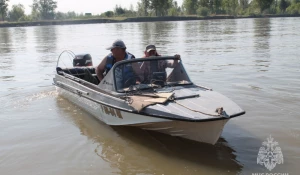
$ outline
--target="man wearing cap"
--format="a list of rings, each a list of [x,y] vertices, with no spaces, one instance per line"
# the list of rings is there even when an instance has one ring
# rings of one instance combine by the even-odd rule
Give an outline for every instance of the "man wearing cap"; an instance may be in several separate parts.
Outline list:
[[[96,69],[96,73],[99,80],[101,83],[101,81],[104,77],[104,73],[106,73],[106,75],[116,62],[124,60],[133,59],[135,58],[135,56],[126,51],[126,46],[122,40],[117,40],[113,42],[111,46],[106,49],[111,51],[111,53],[107,55],[97,67]]]
[[[160,72],[165,72],[165,69],[168,68],[175,68],[178,64],[178,60],[180,60],[180,55],[177,54],[173,57],[175,57],[175,60],[174,61],[166,60],[158,60],[156,64],[150,64],[150,62],[143,62],[140,68],[142,70],[144,77],[145,78],[141,78],[142,82],[145,83],[149,83],[151,79],[151,75],[154,70]],[[148,45],[145,50],[144,53],[144,58],[159,56],[160,56],[157,52],[155,45]]]
[[[155,45],[149,45],[147,46],[146,47],[146,48],[144,52],[145,56],[143,57],[157,56],[161,56],[157,53]]]
[[[151,44],[147,46],[145,51],[144,52],[145,56],[143,57],[148,58],[146,57],[160,56],[157,52],[156,49],[155,45]],[[176,64],[178,63],[178,60],[180,60],[180,55],[177,54],[173,56],[178,59],[173,63]]]

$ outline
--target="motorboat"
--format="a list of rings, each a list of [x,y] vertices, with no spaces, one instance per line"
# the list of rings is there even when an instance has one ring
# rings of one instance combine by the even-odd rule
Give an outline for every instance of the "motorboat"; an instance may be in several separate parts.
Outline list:
[[[210,144],[215,144],[218,140],[226,123],[229,119],[243,115],[245,111],[230,99],[225,96],[206,87],[194,84],[189,77],[184,67],[182,59],[175,56],[140,58],[116,62],[100,82],[96,75],[96,69],[92,65],[92,60],[89,54],[76,55],[70,51],[63,51],[58,60],[55,76],[53,80],[59,94],[73,103],[77,105],[93,115],[98,119],[108,125],[122,126],[132,126],[147,130],[155,131],[174,136]],[[66,65],[62,58],[63,54],[72,59],[73,64]]]

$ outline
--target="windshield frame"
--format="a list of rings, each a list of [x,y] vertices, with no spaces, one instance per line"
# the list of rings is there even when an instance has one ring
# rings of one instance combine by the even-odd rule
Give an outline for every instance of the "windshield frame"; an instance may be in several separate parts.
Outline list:
[[[182,64],[182,60],[177,58],[174,56],[154,56],[156,57],[139,58],[132,59],[128,60],[123,60],[115,63],[112,68],[111,70],[114,72],[112,72],[114,85],[114,90],[119,93],[122,93],[127,92],[123,89],[117,89],[116,74],[115,76],[116,71],[115,70],[118,66],[123,65],[130,63],[139,62],[149,61],[156,60],[178,60],[178,64],[181,64],[184,69],[185,69]],[[181,84],[184,85],[189,85],[193,84],[190,80],[189,83],[185,84]],[[187,73],[185,74],[189,77]],[[151,88],[150,86],[149,88]]]

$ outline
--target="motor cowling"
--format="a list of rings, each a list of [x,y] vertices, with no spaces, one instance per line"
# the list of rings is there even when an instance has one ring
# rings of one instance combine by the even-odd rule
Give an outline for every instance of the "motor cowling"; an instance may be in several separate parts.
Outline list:
[[[89,66],[93,66],[92,59],[91,55],[89,54],[78,54],[80,55],[75,55],[75,58],[73,60],[73,66],[76,67]]]

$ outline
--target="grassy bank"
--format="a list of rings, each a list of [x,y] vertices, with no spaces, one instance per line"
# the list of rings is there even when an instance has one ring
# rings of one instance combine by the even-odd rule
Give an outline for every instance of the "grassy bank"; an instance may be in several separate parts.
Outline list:
[[[0,23],[0,27],[14,27],[35,26],[56,25],[66,25],[81,24],[85,24],[106,23],[114,23],[135,22],[146,22],[167,21],[175,21],[196,20],[202,20],[223,19],[229,19],[250,18],[265,18],[286,17],[300,17],[300,15],[268,15],[246,16],[226,16],[228,15],[221,16],[216,16],[199,17],[195,16],[176,16],[154,17],[146,17],[126,18],[122,17],[110,18],[100,18],[84,19],[62,20],[37,21],[29,22],[4,22]]]

